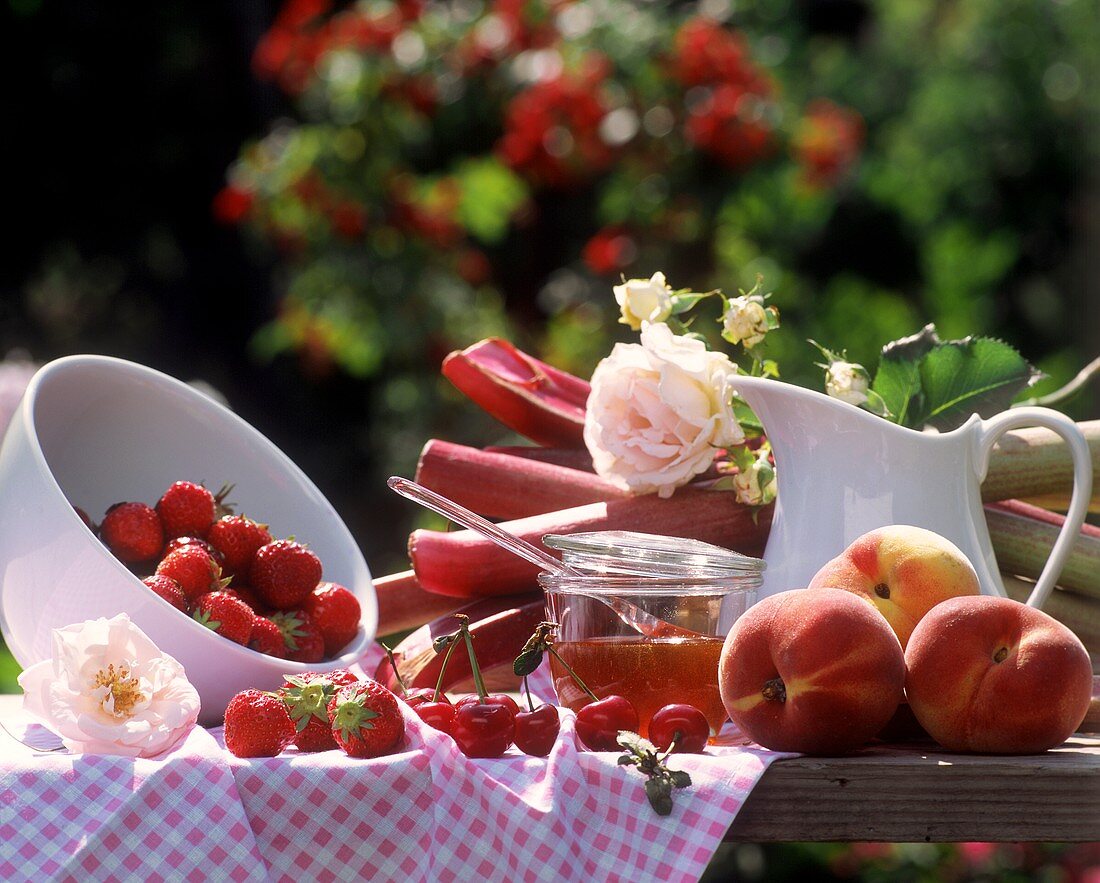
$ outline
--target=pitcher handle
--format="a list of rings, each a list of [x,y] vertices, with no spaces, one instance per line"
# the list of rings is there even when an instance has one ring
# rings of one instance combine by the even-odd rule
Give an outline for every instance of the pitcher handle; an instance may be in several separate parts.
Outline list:
[[[1021,407],[1010,409],[982,422],[982,431],[976,463],[979,481],[984,480],[989,464],[990,455],[996,442],[1006,431],[1033,426],[1041,426],[1052,430],[1066,441],[1071,454],[1074,476],[1072,496],[1063,526],[1041,573],[1027,602],[1030,607],[1041,608],[1049,596],[1070,552],[1086,516],[1091,495],[1093,474],[1089,447],[1083,433],[1071,419],[1056,410],[1039,407]]]

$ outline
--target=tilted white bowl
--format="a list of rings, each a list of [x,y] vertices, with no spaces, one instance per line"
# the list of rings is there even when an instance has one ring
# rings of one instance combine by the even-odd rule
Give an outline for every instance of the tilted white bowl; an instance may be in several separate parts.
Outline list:
[[[47,364],[33,378],[0,447],[0,628],[16,660],[25,667],[51,656],[51,629],[124,611],[163,650],[179,660],[201,696],[203,724],[218,724],[231,697],[244,688],[275,689],[285,673],[345,667],[362,656],[377,627],[377,602],[366,562],[347,528],[317,487],[274,445],[244,421],[202,393],[157,371],[123,360],[99,356],[69,356]],[[96,522],[114,502],[134,500],[153,504],[174,480],[204,481],[211,489],[232,481],[236,510],[268,524],[275,538],[293,536],[313,548],[323,563],[325,579],[341,583],[356,594],[362,607],[361,633],[337,660],[307,666],[270,657],[222,638],[151,593],[85,526],[72,507],[81,506]]]

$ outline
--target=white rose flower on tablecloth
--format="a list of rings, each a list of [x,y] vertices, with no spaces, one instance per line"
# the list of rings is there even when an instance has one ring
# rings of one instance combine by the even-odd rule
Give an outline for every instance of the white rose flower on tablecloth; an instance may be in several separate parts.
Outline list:
[[[197,721],[200,705],[198,693],[186,678],[182,664],[163,652],[123,613],[111,619],[100,618],[54,630],[52,658],[35,664],[23,672],[17,680],[24,691],[23,708],[61,736],[66,747],[72,752],[147,757],[163,754],[181,742]]]
[[[701,341],[673,334],[668,325],[657,323],[643,326],[640,344],[616,344],[609,356],[602,360],[594,372],[585,417],[584,438],[598,475],[626,489],[641,493],[657,491],[662,498],[707,469],[714,460],[715,449],[741,443],[745,437],[734,416],[731,403],[732,385],[738,368],[724,354],[707,350]]]
[[[734,344],[741,343],[747,348],[751,348],[763,341],[770,328],[767,311],[762,300],[755,296],[737,296],[729,299],[722,317],[723,337]]]
[[[870,383],[870,376],[864,367],[856,363],[837,360],[830,363],[826,370],[826,391],[828,395],[853,405],[859,406],[868,401],[868,391]]]
[[[632,330],[639,330],[644,322],[656,323],[665,321],[671,315],[673,306],[671,296],[672,292],[662,272],[656,272],[648,279],[631,279],[613,287],[613,292],[621,312],[620,323],[627,324]]]

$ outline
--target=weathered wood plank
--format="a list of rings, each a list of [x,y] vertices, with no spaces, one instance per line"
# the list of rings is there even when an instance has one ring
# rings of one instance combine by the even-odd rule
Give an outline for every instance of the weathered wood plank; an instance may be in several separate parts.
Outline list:
[[[774,762],[752,793],[726,837],[742,841],[884,841],[888,842],[1023,841],[1100,842],[1100,739],[1078,735],[1058,749],[1037,756],[1007,757],[948,754],[930,743],[873,748],[845,758],[797,758]]]

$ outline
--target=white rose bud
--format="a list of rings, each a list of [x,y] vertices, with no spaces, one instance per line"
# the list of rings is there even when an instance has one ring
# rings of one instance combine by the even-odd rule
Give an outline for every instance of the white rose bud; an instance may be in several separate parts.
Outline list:
[[[668,319],[672,311],[671,289],[662,272],[655,272],[650,279],[631,279],[612,288],[621,312],[620,323],[628,325],[632,330],[640,330],[643,322],[658,323]]]
[[[828,395],[853,405],[859,406],[868,401],[868,392],[870,381],[870,376],[864,367],[857,363],[836,360],[831,362],[826,370],[826,391]]]
[[[733,476],[734,491],[737,501],[745,505],[754,506],[764,505],[774,500],[776,495],[775,478],[775,471],[768,459],[766,452],[762,452],[749,469],[744,470]]]
[[[763,304],[758,298],[745,296],[729,298],[727,307],[722,317],[723,329],[723,337],[734,344],[741,343],[747,348],[753,347],[763,341],[769,329],[767,313]]]
[[[610,355],[601,361],[594,373],[585,415],[584,438],[598,475],[626,489],[641,493],[657,491],[664,498],[712,465],[716,449],[742,443],[744,436],[731,407],[732,387],[737,369],[725,354],[707,350],[702,341],[674,334],[666,324],[645,324],[639,344],[616,344]]]

